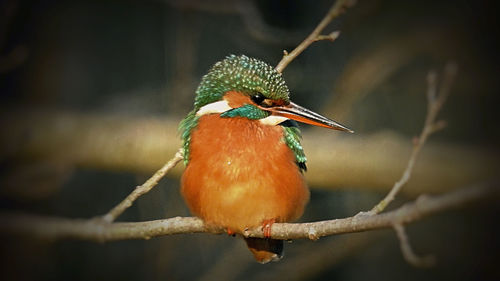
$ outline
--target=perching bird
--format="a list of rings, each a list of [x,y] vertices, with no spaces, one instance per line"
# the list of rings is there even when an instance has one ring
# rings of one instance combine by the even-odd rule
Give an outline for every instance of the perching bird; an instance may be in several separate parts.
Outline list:
[[[181,182],[181,192],[191,212],[202,219],[206,224],[226,229],[229,234],[243,233],[245,229],[262,226],[265,237],[270,237],[272,223],[277,222],[287,222],[299,219],[309,198],[309,191],[302,174],[306,169],[306,157],[300,142],[301,136],[296,124],[293,120],[318,126],[344,131],[353,132],[347,127],[291,102],[289,96],[289,90],[282,76],[269,65],[259,60],[245,56],[231,55],[216,63],[203,78],[196,92],[194,108],[180,124],[180,129],[183,141],[185,170]],[[263,263],[279,260],[283,253],[283,241],[267,238],[245,238],[247,245],[257,261]]]

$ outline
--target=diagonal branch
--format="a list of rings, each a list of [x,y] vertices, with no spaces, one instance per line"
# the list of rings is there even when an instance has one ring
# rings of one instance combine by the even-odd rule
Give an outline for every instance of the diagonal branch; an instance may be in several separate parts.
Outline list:
[[[171,159],[160,169],[142,185],[136,187],[133,192],[129,194],[126,198],[113,208],[106,214],[102,218],[105,222],[110,223],[114,221],[118,217],[128,208],[132,205],[135,200],[142,195],[150,191],[154,187],[158,184],[159,180],[164,177],[167,172],[171,169],[179,162],[183,159],[183,151],[181,147],[172,159]]]
[[[277,72],[281,73],[292,60],[293,60],[314,42],[322,40],[327,40],[334,41],[339,35],[338,31],[331,33],[327,35],[322,35],[321,33],[326,26],[335,18],[339,16],[345,9],[354,5],[356,1],[352,0],[337,0],[332,6],[328,12],[325,16],[317,26],[306,39],[299,44],[294,50],[289,53],[284,50],[284,55],[282,59],[275,68]]]
[[[400,245],[403,256],[408,263],[413,265],[416,267],[428,267],[433,266],[436,262],[435,256],[430,256],[420,257],[416,255],[412,249],[407,235],[403,224],[395,223],[393,226],[394,229],[400,242]]]

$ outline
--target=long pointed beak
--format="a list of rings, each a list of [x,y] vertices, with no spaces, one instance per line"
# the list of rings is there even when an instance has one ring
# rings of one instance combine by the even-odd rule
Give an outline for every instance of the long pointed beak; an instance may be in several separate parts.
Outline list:
[[[313,125],[332,129],[354,133],[354,131],[343,125],[335,121],[325,117],[308,109],[291,102],[287,105],[270,107],[265,109],[269,111],[274,115],[279,115],[300,122]]]

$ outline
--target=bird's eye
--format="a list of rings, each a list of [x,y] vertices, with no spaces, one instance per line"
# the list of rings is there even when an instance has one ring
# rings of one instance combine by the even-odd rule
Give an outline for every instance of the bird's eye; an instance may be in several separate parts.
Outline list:
[[[265,98],[262,94],[258,93],[256,94],[251,96],[251,100],[256,104],[259,105],[263,104],[262,103],[265,99]]]
[[[270,107],[274,106],[274,101],[266,97],[260,93],[254,94],[256,95],[251,96],[251,100],[256,104],[262,107]]]

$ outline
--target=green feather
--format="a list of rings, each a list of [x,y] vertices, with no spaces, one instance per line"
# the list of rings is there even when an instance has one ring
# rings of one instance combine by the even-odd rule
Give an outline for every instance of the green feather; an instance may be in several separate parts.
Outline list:
[[[260,109],[259,108],[255,106],[250,104],[247,104],[235,109],[229,110],[219,115],[222,117],[245,117],[249,119],[256,120],[268,117],[270,113]]]
[[[302,171],[307,171],[306,163],[307,159],[304,152],[303,148],[300,142],[301,138],[301,134],[300,130],[294,121],[291,126],[283,126],[284,132],[284,140],[287,145],[294,153],[297,164]]]
[[[200,117],[196,116],[196,112],[193,110],[188,114],[186,118],[181,121],[179,125],[179,130],[181,134],[181,137],[183,141],[184,159],[184,164],[187,165],[189,161],[190,144],[191,138],[191,133],[192,129],[196,127],[198,123],[199,118]]]

